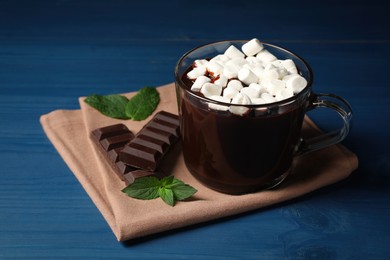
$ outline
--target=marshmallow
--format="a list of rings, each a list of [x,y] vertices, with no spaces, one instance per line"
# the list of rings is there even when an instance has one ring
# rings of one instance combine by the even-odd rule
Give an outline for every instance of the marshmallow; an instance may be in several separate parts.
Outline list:
[[[294,96],[293,90],[292,92],[290,89],[284,88],[282,89],[275,94],[275,99],[279,101],[290,98],[290,97]]]
[[[239,67],[234,65],[235,64],[225,64],[223,72],[223,76],[224,74],[228,79],[237,78],[238,75]]]
[[[263,44],[257,39],[255,38],[242,45],[242,51],[248,56],[253,56],[258,53],[263,49]]]
[[[234,98],[239,92],[240,91],[233,87],[226,87],[223,91],[223,97],[229,98],[230,99]]]
[[[241,104],[245,105],[247,104],[251,104],[251,100],[246,94],[242,93],[238,93],[232,100],[231,103],[234,104]]]
[[[281,65],[289,72],[287,73],[293,74],[297,74],[298,72],[295,64],[292,59],[288,59],[284,60],[280,60]]]
[[[272,64],[268,64],[264,69],[262,73],[261,74],[261,78],[262,80],[266,79],[268,80],[275,79],[279,79],[279,72],[277,68]]]
[[[280,60],[276,60],[271,63],[274,67],[275,68],[276,68],[279,75],[279,79],[280,79],[289,74],[289,73],[286,68],[285,68]]]
[[[201,59],[199,60],[195,60],[194,62],[194,66],[197,67],[206,67],[206,66],[209,61],[205,59]]]
[[[244,105],[251,104],[251,102],[250,98],[246,95],[242,93],[238,93],[232,100],[231,103],[234,104],[242,104]],[[249,108],[242,106],[230,106],[229,111],[234,114],[241,115],[245,114],[249,109]]]
[[[244,58],[245,56],[245,54],[240,51],[240,50],[235,47],[236,46],[231,45],[225,52],[224,54],[231,59],[238,58]]]
[[[249,56],[244,59],[250,64],[262,64],[262,62],[257,58],[253,56]]]
[[[307,85],[307,83],[306,79],[298,74],[292,74],[283,78],[283,81],[285,81],[286,87],[286,88],[290,90],[295,94],[299,92],[304,89]]]
[[[194,82],[191,88],[192,92],[200,92],[206,97],[221,102],[227,103],[231,102],[230,109],[228,104],[210,104],[208,108],[225,111],[230,110],[230,112],[239,115],[245,114],[250,108],[243,106],[250,104],[265,104],[283,100],[293,97],[297,93],[303,90],[307,85],[307,80],[299,74],[296,65],[292,59],[279,60],[267,50],[266,50],[261,42],[255,38],[242,45],[241,50],[232,45],[221,54],[214,56],[209,61],[205,59],[195,60],[190,71],[187,73],[187,77]],[[253,109],[256,116],[267,112],[267,106],[260,106]],[[216,49],[221,53],[223,50]]]
[[[266,87],[256,83],[251,83],[248,87],[248,88],[252,88],[258,91],[259,93],[260,96],[263,93],[267,92],[267,91]]]
[[[264,99],[259,97],[260,98],[251,98],[252,105],[253,104],[265,104],[266,102]]]
[[[242,81],[244,84],[249,85],[252,83],[254,83],[258,82],[258,78],[250,69],[246,68],[242,68],[238,73],[238,79]]]
[[[277,101],[271,94],[267,93],[263,93],[262,95],[261,93],[261,98],[267,103],[273,103],[273,102]]]
[[[277,58],[267,50],[266,49],[262,49],[259,53],[255,54],[257,55],[255,56],[263,62],[271,62],[275,60],[277,60]]]
[[[228,80],[228,79],[225,75],[221,74],[222,75],[219,75],[217,79],[214,82],[214,84],[218,85],[222,87],[226,87]]]
[[[200,91],[202,87],[205,83],[209,83],[211,81],[210,78],[209,78],[205,76],[199,76],[195,81],[192,86],[191,89],[191,91],[198,92]]]
[[[281,80],[276,79],[273,79],[269,80],[263,81],[263,86],[265,86],[267,90],[268,93],[274,96],[279,92],[286,88],[285,82]]]
[[[200,91],[205,97],[209,98],[210,96],[214,96],[221,95],[222,91],[222,87],[214,84],[212,83],[205,83],[200,90]]]
[[[222,54],[220,54],[216,56],[211,59],[210,62],[216,61],[217,63],[218,61],[224,63],[230,60],[231,59],[227,56]]]
[[[251,69],[254,74],[260,79],[264,76],[262,75],[264,70],[264,69],[261,65],[257,65],[252,69]]]
[[[195,67],[190,71],[187,73],[187,76],[188,78],[193,80],[199,77],[200,76],[205,75],[206,71],[206,68],[203,66],[198,66],[200,67]]]
[[[242,67],[242,66],[246,64],[248,62],[243,58],[234,58],[234,59],[227,61],[225,64],[223,73],[228,79],[237,78],[238,74],[238,72]]]
[[[245,88],[241,89],[240,93],[247,95],[250,99],[254,98],[258,98],[260,95],[260,91],[255,88],[251,87],[252,88],[248,87],[243,87]]]
[[[215,62],[208,62],[207,67],[206,65],[207,70],[212,76],[216,76],[222,74],[223,72],[224,67],[219,63],[214,61]]]
[[[212,103],[210,102],[208,105],[210,109],[218,110],[222,111],[226,111],[229,110],[229,105],[225,105]],[[228,98],[223,97],[219,95],[215,95],[208,97],[213,100],[226,103],[230,103],[230,99]]]
[[[227,85],[228,88],[234,88],[238,91],[240,91],[243,87],[242,83],[240,82],[242,81],[236,80],[230,80]]]

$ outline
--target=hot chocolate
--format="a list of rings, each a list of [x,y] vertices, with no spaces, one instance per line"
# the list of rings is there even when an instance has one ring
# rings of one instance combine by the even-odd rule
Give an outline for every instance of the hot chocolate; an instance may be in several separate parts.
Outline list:
[[[221,191],[236,194],[252,191],[278,184],[288,173],[299,138],[305,108],[305,104],[287,107],[285,111],[267,111],[266,107],[258,117],[259,112],[254,108],[245,115],[237,115],[233,113],[225,113],[218,110],[214,110],[197,101],[197,97],[183,93],[180,105],[181,132],[183,139],[183,151],[186,164],[193,175],[201,181],[212,188]],[[191,84],[184,72],[182,80],[190,90]]]

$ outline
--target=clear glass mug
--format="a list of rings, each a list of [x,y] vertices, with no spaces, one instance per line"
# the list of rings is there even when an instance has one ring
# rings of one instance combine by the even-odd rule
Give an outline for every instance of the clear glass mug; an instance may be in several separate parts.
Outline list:
[[[203,184],[217,191],[230,194],[240,194],[253,192],[274,187],[282,182],[290,172],[294,156],[303,154],[330,146],[343,140],[349,132],[352,115],[352,110],[347,101],[340,97],[332,94],[316,94],[312,92],[313,73],[310,67],[302,58],[287,50],[274,45],[263,43],[265,48],[279,59],[292,59],[301,75],[307,80],[307,86],[297,94],[290,98],[273,103],[258,105],[237,105],[220,102],[206,98],[190,91],[190,87],[184,78],[187,71],[194,61],[198,59],[208,59],[224,52],[231,45],[235,45],[239,50],[246,41],[222,41],[201,46],[186,53],[180,58],[175,67],[175,81],[179,113],[181,135],[184,159],[189,172]],[[324,107],[335,110],[344,123],[340,129],[305,140],[301,136],[301,130],[305,113],[317,107]],[[247,108],[250,112],[242,116],[231,113],[228,108],[234,106]]]

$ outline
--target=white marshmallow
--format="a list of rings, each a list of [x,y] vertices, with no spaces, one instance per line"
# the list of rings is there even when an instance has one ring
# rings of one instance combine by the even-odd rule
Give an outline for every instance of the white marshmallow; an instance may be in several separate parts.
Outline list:
[[[258,65],[252,69],[252,71],[260,80],[263,76],[263,74],[262,76],[264,69],[261,65]]]
[[[251,104],[251,102],[250,98],[246,95],[242,93],[238,93],[232,100],[231,103],[234,104],[242,104],[244,105]],[[241,115],[245,114],[249,109],[249,108],[242,106],[230,106],[229,111],[234,114]]]
[[[238,66],[232,62],[230,64],[229,62],[233,60],[231,60],[225,64],[223,72],[223,76],[224,74],[228,79],[237,78],[238,74],[239,69],[240,71],[240,66]]]
[[[285,81],[286,87],[286,88],[290,90],[295,94],[299,92],[304,89],[307,85],[307,83],[306,79],[298,74],[292,74],[283,78],[283,81]]]
[[[236,46],[231,45],[228,49],[227,48],[224,54],[225,55],[231,59],[238,58],[244,58],[245,56],[245,54],[240,51],[240,50],[235,47]]]
[[[240,91],[243,87],[242,83],[240,82],[242,81],[236,80],[230,80],[227,85],[227,88],[234,88],[238,91]]]
[[[252,104],[265,104],[266,102],[264,99],[259,97],[260,98],[252,98],[251,100]]]
[[[285,67],[283,65],[281,61],[282,60],[276,60],[271,63],[275,68],[276,68],[279,75],[279,79],[281,79],[285,76],[289,74],[289,73]]]
[[[223,64],[231,59],[225,55],[221,54],[220,54],[216,56],[211,59],[210,62],[216,62],[222,64]]]
[[[256,64],[251,63],[247,63],[243,65],[242,68],[248,68],[250,70],[254,69],[256,66]]]
[[[230,60],[225,63],[224,74],[226,76],[230,79],[239,77],[238,76],[238,73],[241,68],[246,64],[248,63],[244,58],[240,57],[236,58],[234,58]]]
[[[259,98],[260,94],[260,91],[252,87],[251,88],[249,87],[243,87],[245,88],[241,89],[240,93],[247,95],[250,99],[255,98]]]
[[[187,76],[188,78],[193,80],[199,77],[200,76],[205,75],[206,71],[206,68],[203,66],[198,66],[200,67],[195,67],[190,71],[187,73]]]
[[[263,87],[260,85],[256,83],[252,83],[247,87],[255,89],[258,91],[260,91]]]
[[[252,88],[256,89],[259,93],[260,96],[263,93],[267,92],[267,91],[266,87],[256,83],[251,83],[248,87],[248,88]]]
[[[286,88],[285,82],[281,80],[275,79],[270,79],[272,80],[267,80],[263,81],[263,86],[265,86],[267,90],[268,93],[274,96],[279,92]]]
[[[195,60],[194,63],[195,67],[206,67],[206,66],[209,61],[205,59],[201,59],[199,60]]]
[[[261,60],[260,60],[257,58],[253,56],[249,56],[244,59],[250,64],[262,64]]]
[[[232,100],[231,103],[234,104],[241,104],[245,105],[247,104],[251,104],[251,99],[246,94],[242,93],[238,93]]]
[[[293,96],[294,96],[294,94],[290,89],[284,88],[282,89],[276,93],[275,98],[275,99],[279,101],[282,100],[287,99]]]
[[[253,56],[259,52],[263,49],[263,44],[257,39],[255,38],[242,45],[242,51],[248,56]]]
[[[258,82],[258,78],[250,69],[246,68],[242,68],[238,73],[238,79],[242,81],[244,84],[249,85],[252,83],[256,83]]]
[[[219,75],[223,73],[224,65],[223,67],[220,63],[213,61],[215,62],[209,62],[206,67],[207,71],[212,75],[215,76]]]
[[[275,60],[277,60],[277,58],[267,50],[266,49],[262,49],[259,53],[255,54],[257,55],[255,56],[263,62],[271,62]]]
[[[195,81],[191,87],[191,91],[198,92],[200,91],[202,87],[205,83],[209,83],[211,81],[210,78],[209,78],[205,76],[199,76]]]
[[[225,111],[229,110],[229,105],[225,105],[212,103],[210,102],[208,105],[210,109],[218,110],[223,111]],[[223,97],[218,95],[216,95],[208,97],[213,100],[226,103],[230,103],[230,99],[228,98]]]
[[[288,59],[284,60],[280,60],[281,65],[291,74],[297,74],[298,72],[295,64],[292,59]]]
[[[279,79],[279,73],[277,68],[272,64],[268,64],[264,69],[261,75],[261,79],[264,80],[264,79],[268,80],[275,79]]]
[[[218,85],[222,87],[226,87],[228,80],[228,79],[225,75],[221,74],[218,79],[214,81],[214,84]]]
[[[273,102],[277,101],[271,94],[267,93],[263,93],[262,95],[261,93],[261,98],[267,103],[273,103]]]
[[[229,98],[230,99],[234,98],[239,92],[240,91],[233,87],[226,87],[223,91],[223,97]]]
[[[200,91],[205,97],[209,98],[211,96],[216,96],[221,95],[222,91],[222,87],[214,84],[212,83],[205,83],[200,90]]]

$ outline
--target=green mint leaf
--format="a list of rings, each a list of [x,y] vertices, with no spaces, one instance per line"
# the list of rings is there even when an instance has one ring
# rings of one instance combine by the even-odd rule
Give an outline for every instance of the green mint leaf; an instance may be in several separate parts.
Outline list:
[[[159,195],[163,201],[167,204],[171,206],[174,206],[175,201],[173,191],[164,187],[160,187],[159,191]]]
[[[160,197],[167,205],[174,206],[176,200],[183,200],[188,198],[197,192],[197,190],[191,186],[172,176],[165,177],[160,180],[154,176],[140,177],[121,191],[125,193],[129,196],[133,198],[144,200],[149,200],[154,199]]]
[[[113,118],[122,119],[128,119],[128,117],[125,112],[125,107],[129,100],[125,97],[120,95],[108,95],[104,96],[100,95],[89,95],[85,100],[85,102],[91,106],[96,109],[101,113],[105,115]]]
[[[189,185],[177,179],[174,179],[174,180],[170,186],[176,200],[184,200],[190,197],[196,193],[197,191],[196,189]]]
[[[161,184],[159,179],[153,176],[148,176],[146,177],[138,178],[131,184],[121,191],[125,193],[129,196],[133,198],[145,200],[149,200],[154,199],[160,196],[159,191],[160,186],[161,188]]]
[[[160,100],[159,93],[155,88],[151,87],[145,87],[140,89],[138,93],[130,99],[126,106],[125,111],[127,117],[133,120],[138,121],[146,119],[150,115],[151,115],[156,108]]]
[[[174,177],[172,176],[167,176],[165,177],[160,180],[161,184],[161,186],[165,187],[166,188],[170,188],[170,186],[174,180]]]

